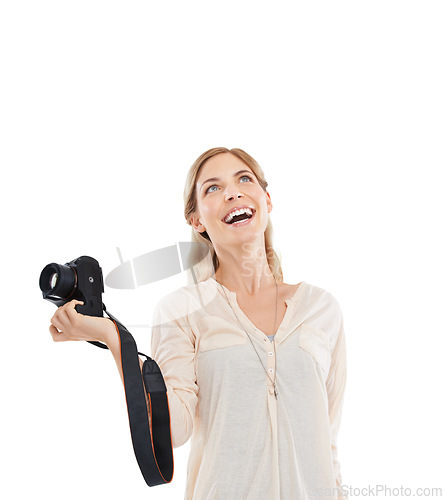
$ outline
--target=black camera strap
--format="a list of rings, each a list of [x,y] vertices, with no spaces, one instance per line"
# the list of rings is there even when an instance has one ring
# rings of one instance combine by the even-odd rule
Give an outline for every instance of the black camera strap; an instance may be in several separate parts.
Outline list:
[[[171,482],[173,475],[173,457],[170,422],[169,406],[167,396],[167,389],[159,367],[155,361],[146,355],[138,352],[136,343],[130,332],[112,315],[108,312],[103,303],[103,309],[115,325],[119,336],[121,351],[121,359],[127,408],[134,453],[145,481],[149,487]],[[146,357],[141,374],[138,354]],[[109,349],[106,345],[99,342],[88,341],[98,347]],[[148,405],[152,423],[149,421]]]

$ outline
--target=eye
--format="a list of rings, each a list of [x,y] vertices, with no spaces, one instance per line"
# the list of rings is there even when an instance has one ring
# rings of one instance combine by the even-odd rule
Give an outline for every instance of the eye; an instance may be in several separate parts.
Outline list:
[[[244,175],[240,178],[242,178],[246,177],[248,180],[252,181],[251,177],[247,175]]]
[[[240,177],[240,180],[244,178],[246,178],[250,181],[252,182],[252,178],[251,177],[247,175],[244,175]],[[214,191],[208,191],[213,187],[217,187],[216,185],[212,185],[208,187],[205,192],[206,194],[212,192]]]

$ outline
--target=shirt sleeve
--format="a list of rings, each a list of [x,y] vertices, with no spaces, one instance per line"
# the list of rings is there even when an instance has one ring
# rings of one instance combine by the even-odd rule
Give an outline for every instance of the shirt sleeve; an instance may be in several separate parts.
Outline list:
[[[187,295],[180,290],[177,291],[163,298],[157,305],[154,312],[151,333],[151,356],[157,363],[162,373],[166,386],[170,416],[171,434],[173,449],[186,443],[192,434],[199,390],[196,379],[195,366],[195,337],[187,319]]]
[[[338,333],[334,344],[332,348],[330,369],[326,381],[326,386],[328,398],[328,405],[332,453],[335,477],[338,494],[338,499],[344,499],[348,497],[342,491],[342,479],[337,450],[337,438],[341,420],[347,375],[347,362],[345,336],[343,318],[340,306],[338,306],[339,315],[338,328]]]

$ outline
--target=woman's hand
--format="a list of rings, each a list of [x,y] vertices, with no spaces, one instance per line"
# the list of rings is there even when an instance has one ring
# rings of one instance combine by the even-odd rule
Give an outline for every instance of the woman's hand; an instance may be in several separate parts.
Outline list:
[[[98,341],[106,343],[109,335],[116,334],[115,325],[110,319],[86,315],[77,312],[74,307],[78,304],[85,304],[81,301],[75,299],[59,307],[51,319],[51,323],[49,330],[55,342],[70,341]]]

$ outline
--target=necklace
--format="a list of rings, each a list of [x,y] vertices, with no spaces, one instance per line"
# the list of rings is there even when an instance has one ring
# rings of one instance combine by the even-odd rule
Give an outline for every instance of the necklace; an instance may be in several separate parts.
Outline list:
[[[273,385],[274,393],[276,400],[277,398],[277,392],[275,383],[276,369],[276,355],[275,358],[275,371],[274,382],[270,377],[255,347],[253,342],[248,333],[241,323],[238,317],[227,296],[223,286],[214,278],[218,285],[221,285],[221,288],[225,296],[227,302],[236,316],[238,322],[243,329],[247,335],[264,369],[266,374],[271,381]],[[278,284],[274,275],[274,279],[276,287],[276,295],[275,314],[274,327],[273,331],[275,336],[276,321],[277,315],[278,293]]]

